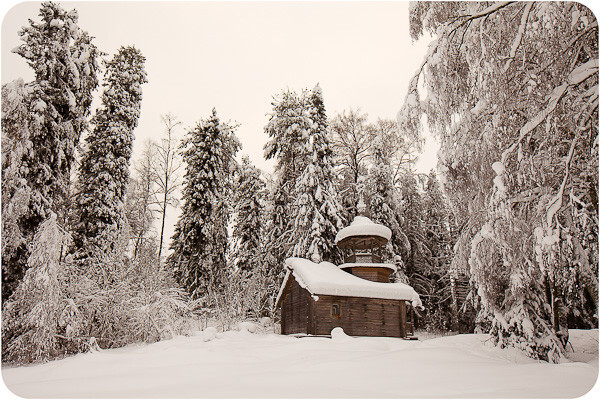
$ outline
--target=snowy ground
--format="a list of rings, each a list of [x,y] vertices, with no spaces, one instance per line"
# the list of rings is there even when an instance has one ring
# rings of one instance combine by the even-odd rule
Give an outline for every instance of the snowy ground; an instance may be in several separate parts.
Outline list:
[[[167,398],[180,397],[251,397],[264,398],[317,397],[367,398],[406,397],[576,397],[590,391],[598,375],[598,331],[570,331],[574,351],[567,362],[553,365],[528,359],[516,350],[502,350],[488,346],[486,335],[459,335],[420,341],[408,341],[390,338],[349,338],[343,334],[332,338],[316,337],[295,338],[271,334],[253,334],[246,331],[218,333],[211,329],[192,337],[181,337],[149,345],[138,345],[76,356],[36,366],[2,369],[3,381],[13,393],[23,397],[120,397]]]

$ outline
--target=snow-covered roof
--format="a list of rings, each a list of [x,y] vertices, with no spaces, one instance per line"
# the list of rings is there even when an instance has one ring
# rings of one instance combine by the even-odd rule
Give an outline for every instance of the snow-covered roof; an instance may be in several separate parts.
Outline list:
[[[391,237],[391,230],[387,227],[383,225],[375,223],[366,217],[358,215],[354,219],[350,226],[344,228],[337,233],[335,240],[336,244],[346,238],[354,236],[376,236],[384,238],[389,241]]]
[[[356,267],[375,268],[373,267],[386,268],[393,270],[393,271],[397,271],[397,267],[393,264],[385,263],[363,263],[357,262],[359,263],[345,263],[338,266],[338,268],[342,269]]]
[[[315,263],[309,260],[300,258],[288,258],[285,262],[287,271],[275,303],[278,304],[281,296],[291,274],[301,287],[309,291],[312,296],[324,295],[362,297],[410,301],[414,307],[423,307],[419,296],[411,286],[401,283],[385,283],[369,281],[345,272],[333,264],[328,262]]]

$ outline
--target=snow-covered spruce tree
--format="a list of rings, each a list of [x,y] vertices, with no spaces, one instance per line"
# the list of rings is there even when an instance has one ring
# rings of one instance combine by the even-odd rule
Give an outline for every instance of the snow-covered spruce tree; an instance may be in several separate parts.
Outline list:
[[[459,279],[460,275],[450,269],[451,254],[455,239],[450,229],[450,213],[445,200],[437,185],[437,178],[433,172],[428,176],[416,174],[409,170],[400,172],[396,182],[398,195],[401,200],[398,210],[402,217],[399,223],[406,240],[402,254],[403,266],[410,285],[423,296],[425,310],[418,321],[419,327],[434,331],[459,330],[458,321],[459,300],[464,302],[464,296],[459,298],[458,293],[462,293],[464,280]],[[469,331],[468,326],[462,329]]]
[[[425,324],[431,328],[430,316],[438,308],[431,303],[432,296],[436,296],[436,285],[434,281],[438,278],[434,274],[432,259],[433,254],[427,242],[426,215],[427,211],[425,207],[423,190],[424,182],[423,175],[417,175],[411,171],[405,171],[398,176],[397,189],[397,195],[401,200],[398,205],[398,211],[401,216],[399,223],[401,229],[406,239],[404,246],[400,248],[406,274],[410,283],[415,289],[424,294],[426,311]]]
[[[31,240],[40,223],[49,217],[51,210],[57,213],[60,221],[64,220],[64,204],[68,197],[71,171],[80,135],[87,127],[93,91],[98,85],[96,73],[98,67],[96,59],[101,54],[94,45],[89,35],[78,27],[78,13],[74,10],[67,12],[58,5],[50,2],[43,2],[40,11],[41,22],[29,20],[29,25],[22,28],[19,34],[23,43],[13,51],[23,57],[34,70],[36,80],[26,85],[27,89],[23,99],[28,111],[29,134],[26,147],[18,160],[12,156],[14,164],[20,166],[19,176],[31,190],[28,196],[27,210],[15,221],[24,239],[16,248],[7,247],[2,250],[3,283],[2,297],[4,302],[24,274],[29,253],[26,243]],[[3,196],[3,203],[11,203],[10,199]]]
[[[227,244],[227,227],[229,220],[228,200],[230,195],[232,174],[235,161],[234,157],[240,146],[234,132],[235,127],[221,122],[213,108],[211,116],[197,123],[195,127],[189,131],[181,146],[186,167],[182,198],[184,205],[170,246],[173,251],[167,259],[167,265],[173,272],[178,283],[194,297],[199,298],[216,291],[225,273]]]
[[[76,220],[73,237],[76,250],[85,252],[89,245],[96,246],[95,240],[110,226],[114,226],[117,231],[123,227],[124,203],[129,177],[129,167],[134,136],[133,131],[137,124],[140,112],[142,97],[142,84],[147,82],[144,67],[145,59],[139,50],[129,46],[120,48],[111,61],[106,63],[104,90],[102,97],[102,104],[93,119],[94,128],[86,139],[87,148],[83,155],[79,169],[78,190],[76,197]],[[102,249],[106,244],[99,244]]]
[[[31,143],[30,138],[30,126],[28,105],[26,97],[29,89],[21,78],[2,86],[2,206],[2,276],[2,298],[5,299],[17,285],[22,275],[13,273],[15,271],[7,267],[11,265],[10,260],[17,260],[22,259],[27,251],[28,238],[21,228],[20,220],[27,215],[31,193],[31,188],[24,176],[21,160],[28,151],[28,147]]]
[[[405,105],[399,115],[405,127],[419,128],[421,115],[426,114],[429,127],[438,137],[442,148],[440,159],[446,191],[462,219],[463,230],[458,240],[455,262],[467,265],[481,303],[480,320],[490,316],[492,336],[499,345],[521,348],[533,357],[553,361],[558,361],[567,339],[559,310],[564,307],[569,326],[597,326],[598,270],[597,224],[598,96],[598,58],[597,21],[590,10],[578,3],[416,3],[411,6],[411,35],[416,39],[425,31],[438,35],[411,84]],[[420,101],[417,85],[419,77],[423,77],[429,96]]]
[[[303,144],[298,144],[303,159],[306,166],[297,180],[294,192],[295,199],[292,210],[293,230],[289,241],[294,245],[292,252],[293,256],[310,259],[314,262],[328,261],[338,263],[342,261],[341,256],[334,243],[335,236],[344,225],[344,212],[338,200],[334,184],[333,161],[332,152],[327,135],[327,119],[320,86],[317,84],[306,98],[307,104],[307,114],[310,120],[310,124],[308,128],[308,140]]]
[[[272,277],[267,274],[265,259],[265,204],[267,192],[265,183],[262,179],[260,170],[253,166],[248,157],[244,156],[234,178],[233,209],[234,222],[231,240],[231,251],[228,258],[230,266],[227,276],[223,296],[225,307],[225,312],[235,319],[268,315],[271,307],[271,300],[276,289]]]
[[[59,337],[68,334],[69,328],[62,315],[66,305],[59,281],[62,267],[60,262],[62,253],[66,247],[69,235],[58,225],[56,214],[52,213],[48,219],[41,224],[31,244],[31,253],[28,261],[29,267],[24,277],[9,300],[3,305],[2,320],[2,361],[21,364],[51,359],[60,354]]]
[[[264,205],[265,185],[260,176],[260,171],[254,167],[248,157],[244,156],[234,179],[233,207],[234,223],[232,234],[232,250],[230,256],[232,265],[235,270],[252,272],[258,266],[264,242],[264,215],[263,211]]]
[[[270,204],[270,214],[267,218],[267,241],[266,258],[271,276],[280,276],[283,271],[283,262],[291,253],[291,243],[289,239],[293,222],[291,215],[291,205],[294,200],[292,196],[298,178],[305,166],[305,161],[300,153],[301,149],[307,141],[310,122],[304,92],[300,95],[290,90],[283,92],[272,101],[273,110],[264,131],[271,137],[264,149],[266,159],[276,158],[274,187],[269,197]]]

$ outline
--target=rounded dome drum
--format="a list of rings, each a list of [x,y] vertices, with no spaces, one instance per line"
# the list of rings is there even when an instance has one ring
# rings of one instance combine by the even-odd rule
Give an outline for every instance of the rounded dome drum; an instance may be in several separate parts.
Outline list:
[[[344,228],[338,232],[335,239],[335,243],[341,248],[361,250],[377,247],[381,247],[387,244],[391,237],[392,232],[389,228],[383,225],[375,223],[365,216],[358,215],[354,219],[350,226]]]

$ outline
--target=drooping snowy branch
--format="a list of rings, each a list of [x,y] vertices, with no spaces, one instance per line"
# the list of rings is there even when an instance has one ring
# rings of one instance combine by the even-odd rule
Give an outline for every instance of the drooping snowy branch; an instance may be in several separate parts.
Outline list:
[[[554,111],[559,102],[565,94],[569,87],[579,84],[591,76],[598,73],[598,59],[593,59],[577,67],[571,72],[564,83],[554,88],[547,101],[546,107],[540,111],[532,118],[520,129],[518,139],[502,153],[501,162],[505,163],[508,157],[517,147],[521,141],[546,119],[551,112]]]
[[[503,71],[505,74],[508,69],[513,61],[516,55],[517,50],[521,43],[526,27],[527,23],[531,10],[534,5],[534,2],[530,2],[525,5],[520,24],[517,34],[513,42],[508,58],[509,58],[506,62]]]
[[[554,217],[557,211],[561,208],[564,194],[565,187],[567,183],[568,178],[570,174],[571,164],[576,146],[579,136],[579,132],[577,132],[571,143],[568,154],[565,158],[564,167],[564,176],[562,182],[558,191],[554,197],[550,200],[547,207],[546,218],[546,223],[548,227],[552,227]]]
[[[451,34],[456,30],[461,27],[472,22],[473,21],[481,18],[486,17],[516,2],[513,1],[506,1],[504,2],[496,2],[492,5],[478,12],[471,14],[467,14],[461,15],[457,18],[462,20],[460,24],[459,24],[450,32]]]

